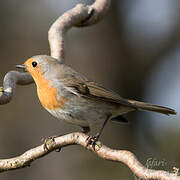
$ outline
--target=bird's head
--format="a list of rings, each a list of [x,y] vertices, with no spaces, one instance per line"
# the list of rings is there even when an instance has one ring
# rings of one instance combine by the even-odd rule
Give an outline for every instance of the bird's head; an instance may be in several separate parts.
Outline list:
[[[48,72],[51,72],[51,69],[55,70],[54,66],[55,68],[55,66],[60,63],[55,59],[50,56],[44,55],[37,55],[39,56],[34,56],[25,61],[25,63],[21,65],[16,65],[16,67],[24,70],[29,72],[35,81],[37,81],[40,77],[44,75],[45,77]]]

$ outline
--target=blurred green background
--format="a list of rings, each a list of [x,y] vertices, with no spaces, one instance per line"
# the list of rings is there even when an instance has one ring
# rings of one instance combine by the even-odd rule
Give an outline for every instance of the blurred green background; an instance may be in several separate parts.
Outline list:
[[[180,95],[179,91],[180,87],[179,83],[180,75],[180,13],[179,15],[180,4],[179,0],[153,0],[149,1],[139,0],[113,0],[109,13],[103,21],[96,25],[86,28],[73,28],[67,33],[66,40],[66,56],[65,63],[92,79],[115,91],[124,97],[137,99],[171,107],[180,112]],[[33,0],[29,1],[25,0],[2,0],[0,4],[0,81],[1,85],[4,75],[10,70],[15,69],[15,65],[23,63],[26,59],[34,55],[43,54],[49,54],[49,49],[47,37],[47,33],[50,26],[59,15],[75,6],[78,2],[91,4],[94,1],[72,0]],[[146,112],[135,112],[127,115],[131,122],[129,126],[109,122],[105,128],[101,140],[103,143],[112,148],[129,150],[135,153],[140,162],[147,166],[148,159],[151,158],[151,168],[172,171],[172,167],[180,167],[180,147],[179,138],[180,134],[179,130],[180,126],[179,115],[167,117],[156,113]],[[63,123],[53,117],[41,107],[37,97],[35,85],[23,86],[18,86],[13,101],[6,105],[0,106],[0,158],[10,158],[21,154],[25,151],[40,144],[42,138],[54,135],[67,133],[80,130],[72,125]],[[59,154],[54,152],[43,158],[32,163],[32,167],[0,174],[0,179],[5,180],[30,180],[34,179],[53,180],[57,179],[74,180],[84,179],[88,180],[92,179],[96,180],[121,179],[131,180],[135,179],[133,173],[122,163],[115,163],[103,160],[99,158],[95,155],[79,146],[71,146],[63,149]],[[164,161],[165,165],[153,163],[155,161],[159,162]]]

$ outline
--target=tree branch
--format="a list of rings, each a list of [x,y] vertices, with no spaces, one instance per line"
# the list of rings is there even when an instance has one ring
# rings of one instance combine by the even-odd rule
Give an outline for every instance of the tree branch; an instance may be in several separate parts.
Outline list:
[[[61,62],[64,60],[64,36],[68,29],[74,26],[78,27],[87,26],[95,24],[101,20],[105,15],[109,9],[111,0],[96,0],[92,5],[88,6],[83,4],[79,4],[75,7],[69,11],[66,12],[55,21],[52,25],[48,33],[49,45],[50,43],[51,56],[57,59]]]
[[[164,171],[148,169],[141,164],[137,159],[134,154],[128,151],[124,150],[117,150],[111,149],[100,142],[98,141],[96,146],[95,147],[95,151],[92,146],[90,146],[86,147],[88,135],[82,133],[76,132],[78,133],[73,133],[58,137],[57,136],[54,140],[50,139],[46,142],[47,150],[44,149],[44,144],[41,145],[37,147],[27,151],[23,154],[14,158],[8,159],[1,159],[0,162],[0,172],[8,171],[9,170],[13,170],[29,166],[35,160],[40,158],[57,149],[71,145],[78,144],[92,151],[97,155],[102,158],[108,160],[117,162],[121,162],[127,165],[135,175],[139,177],[139,178],[153,180],[180,180],[180,176],[178,176],[175,174]]]
[[[5,75],[3,83],[3,87],[0,87],[0,105],[6,104],[11,101],[12,98],[15,93],[16,84],[21,85],[26,85],[34,82],[33,77],[32,79],[31,75],[27,72],[10,71]]]
[[[57,59],[61,62],[65,61],[64,60],[64,38],[65,34],[70,28],[74,26],[79,27],[92,25],[98,22],[104,17],[108,10],[110,5],[110,0],[96,0],[92,5],[88,5],[80,4],[77,5],[72,9],[66,12],[55,21],[50,28],[49,33],[48,31],[48,36],[50,47],[51,56]],[[15,71],[11,71],[6,74],[6,75],[3,82],[3,87],[0,88],[0,105],[6,104],[10,102],[15,92],[16,84],[22,85],[26,85],[30,84],[34,82],[31,76],[27,73],[23,73]]]

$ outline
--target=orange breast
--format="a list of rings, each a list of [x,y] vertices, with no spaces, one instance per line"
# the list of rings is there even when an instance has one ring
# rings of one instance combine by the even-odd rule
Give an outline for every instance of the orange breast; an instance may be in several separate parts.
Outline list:
[[[59,96],[59,100],[58,97],[58,92],[56,88],[51,86],[50,85],[49,81],[44,79],[40,81],[37,85],[37,90],[38,96],[42,105],[46,108],[50,109],[48,110],[53,110],[57,109],[62,108],[65,106],[65,102],[69,101],[68,100],[62,96]]]
[[[50,81],[44,78],[41,70],[41,66],[39,65],[35,68],[34,69],[31,64],[35,60],[31,58],[25,62],[25,64],[27,67],[27,69],[30,73],[35,81],[37,87],[37,91],[39,99],[42,105],[46,108],[50,110],[54,110],[57,109],[62,108],[65,106],[65,102],[69,101],[68,100],[68,99],[62,96],[58,95],[58,91],[55,86],[54,88],[51,84]]]
[[[65,102],[69,101],[68,100],[68,99],[62,96],[58,96],[58,92],[57,88],[51,86],[48,80],[44,79],[39,79],[37,85],[37,91],[39,99],[41,103],[44,107],[50,109],[48,110],[53,110],[57,109],[62,108],[65,106]]]

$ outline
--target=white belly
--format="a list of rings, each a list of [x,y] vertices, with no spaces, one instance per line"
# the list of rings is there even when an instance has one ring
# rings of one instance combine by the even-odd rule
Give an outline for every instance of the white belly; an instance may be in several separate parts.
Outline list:
[[[89,125],[87,121],[81,120],[75,118],[68,112],[63,109],[53,110],[45,109],[55,117],[58,119],[60,119],[68,123],[74,124],[80,126],[84,127],[88,127]]]

